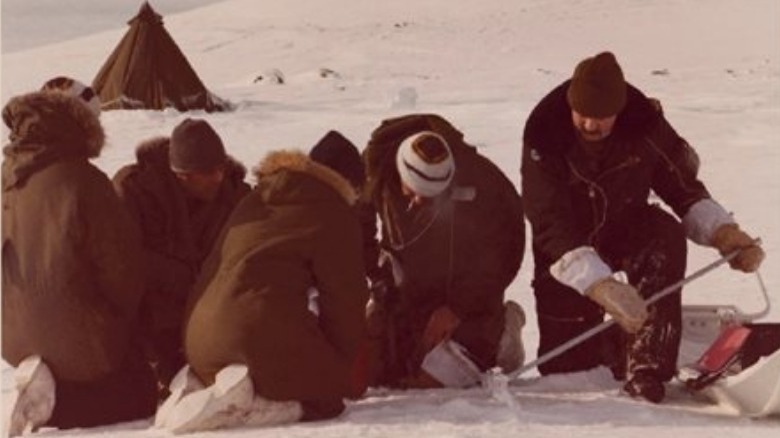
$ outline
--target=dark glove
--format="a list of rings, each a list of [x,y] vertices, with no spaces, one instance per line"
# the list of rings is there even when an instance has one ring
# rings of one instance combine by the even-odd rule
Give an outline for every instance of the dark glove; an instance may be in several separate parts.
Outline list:
[[[743,231],[739,229],[738,225],[733,223],[720,226],[715,232],[711,240],[711,245],[719,250],[721,255],[726,255],[736,250],[740,250],[738,254],[730,260],[730,266],[734,269],[749,273],[757,270],[765,257],[765,253],[752,237]]]
[[[423,347],[427,353],[441,342],[449,339],[460,324],[460,318],[447,306],[441,306],[432,312],[423,335],[422,342]]]

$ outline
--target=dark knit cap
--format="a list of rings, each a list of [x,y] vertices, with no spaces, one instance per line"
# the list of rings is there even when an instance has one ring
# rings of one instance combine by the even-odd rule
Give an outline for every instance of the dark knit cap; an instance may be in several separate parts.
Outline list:
[[[588,58],[580,62],[575,69],[567,93],[567,99],[571,108],[583,116],[597,118],[603,118],[616,115],[624,108],[626,101],[626,91],[627,87],[622,70],[613,54],[609,52],[602,52],[593,57]]]
[[[359,188],[363,186],[365,181],[365,174],[364,165],[359,152],[355,146],[339,132],[331,130],[323,137],[318,142],[312,149],[309,154],[311,159],[332,169],[349,181],[354,187]]]
[[[174,128],[170,140],[169,156],[171,169],[180,172],[209,171],[224,163],[227,158],[224,146],[219,136],[205,120],[187,118]]]

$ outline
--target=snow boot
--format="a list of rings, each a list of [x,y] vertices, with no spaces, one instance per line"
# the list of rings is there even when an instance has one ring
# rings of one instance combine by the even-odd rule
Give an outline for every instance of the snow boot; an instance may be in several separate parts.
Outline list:
[[[170,394],[168,397],[158,409],[154,421],[155,428],[161,428],[165,427],[172,410],[180,402],[182,398],[193,392],[204,389],[205,385],[200,380],[192,371],[189,365],[185,365],[173,378],[169,386]]]
[[[9,402],[9,415],[7,423],[7,436],[12,437],[19,436],[28,431],[35,431],[41,426],[48,422],[52,415],[55,402],[55,390],[56,386],[54,378],[49,368],[43,361],[41,357],[36,355],[25,358],[14,371],[14,377],[15,389]]]
[[[254,388],[246,366],[241,364],[233,364],[224,368],[216,375],[214,384],[206,388],[194,391],[184,397],[172,408],[165,424],[165,428],[175,434],[187,433],[233,427],[242,423],[246,414],[251,408],[254,395]]]
[[[665,390],[664,383],[651,371],[645,370],[641,370],[634,373],[632,377],[628,380],[624,386],[624,390],[632,397],[641,397],[652,403],[659,403],[665,398]]]
[[[296,401],[272,401],[255,395],[250,408],[241,420],[240,425],[245,426],[253,427],[272,426],[293,423],[300,421],[303,415],[302,404]]]
[[[496,365],[501,368],[504,373],[511,373],[521,367],[525,360],[525,355],[522,337],[522,329],[525,324],[525,315],[521,306],[517,303],[510,300],[505,305],[505,327],[499,342],[498,351],[496,359]]]

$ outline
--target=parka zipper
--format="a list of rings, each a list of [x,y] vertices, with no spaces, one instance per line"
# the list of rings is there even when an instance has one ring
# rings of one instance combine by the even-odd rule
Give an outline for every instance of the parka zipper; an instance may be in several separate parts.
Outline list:
[[[588,241],[591,245],[595,245],[594,238],[606,222],[608,205],[608,199],[603,188],[595,181],[585,177],[570,160],[566,160],[575,177],[576,177],[588,185],[588,197],[590,198],[593,218],[594,228],[588,236]],[[619,164],[605,171],[599,175],[597,180],[601,180],[610,174],[631,166],[636,164],[640,161],[638,157],[632,155]],[[598,194],[601,197],[603,206],[600,215],[596,199]]]

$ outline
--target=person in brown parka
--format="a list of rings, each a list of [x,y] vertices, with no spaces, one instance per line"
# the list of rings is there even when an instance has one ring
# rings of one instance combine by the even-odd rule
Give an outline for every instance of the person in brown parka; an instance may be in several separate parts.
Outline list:
[[[214,249],[209,256],[188,305],[189,313],[185,330],[185,352],[193,374],[185,378],[199,380],[210,387],[189,394],[175,393],[177,377],[171,387],[177,404],[164,419],[159,411],[157,424],[176,432],[186,432],[240,424],[263,425],[330,418],[340,414],[344,410],[343,398],[362,394],[366,383],[356,382],[353,374],[361,345],[365,340],[364,311],[368,293],[363,269],[361,231],[355,204],[358,195],[357,188],[338,172],[294,150],[269,153],[256,170],[257,186],[235,209]],[[251,383],[247,399],[232,402],[231,412],[238,412],[242,419],[217,424],[209,416],[229,408],[221,402],[232,390],[224,389],[224,376],[236,363],[243,369],[242,381]],[[338,133],[330,132],[316,148],[346,149],[357,166],[362,166],[357,149]],[[203,390],[221,394],[207,404],[205,395],[196,410],[190,400],[201,397]],[[287,412],[282,418],[272,419],[265,415],[280,403]],[[196,417],[182,421],[178,406],[186,406],[184,415],[197,410]],[[315,305],[313,311],[309,301],[313,292]],[[253,397],[254,408],[247,407]]]
[[[368,204],[363,210],[367,274],[371,280],[372,300],[367,312],[373,359],[371,384],[395,387],[465,387],[479,384],[481,372],[498,365],[506,372],[514,371],[524,359],[520,329],[524,323],[522,308],[512,301],[504,302],[505,291],[518,271],[523,257],[525,240],[522,201],[514,186],[498,167],[465,142],[462,133],[440,116],[433,114],[412,114],[383,121],[373,133],[363,154],[366,165]],[[376,241],[377,216],[382,226],[381,241]]]
[[[244,181],[246,170],[239,162],[227,155],[220,137],[205,120],[187,118],[175,127],[170,137],[158,137],[143,142],[136,150],[137,162],[120,169],[113,178],[115,189],[141,229],[148,278],[147,293],[142,305],[141,316],[144,328],[144,348],[157,373],[162,397],[167,395],[167,387],[173,375],[185,365],[181,342],[184,305],[202,264],[230,213],[241,198],[251,189]]]
[[[10,143],[3,148],[2,183],[2,358],[15,368],[16,387],[7,424],[9,436],[19,435],[27,428],[36,429],[43,425],[62,428],[87,427],[149,417],[156,407],[156,389],[152,370],[146,363],[134,340],[137,330],[137,313],[144,288],[138,230],[119,201],[106,175],[88,161],[99,155],[104,144],[104,133],[97,116],[82,99],[89,101],[92,96],[88,87],[66,78],[60,91],[46,90],[13,97],[3,109],[3,119],[10,132]]]

